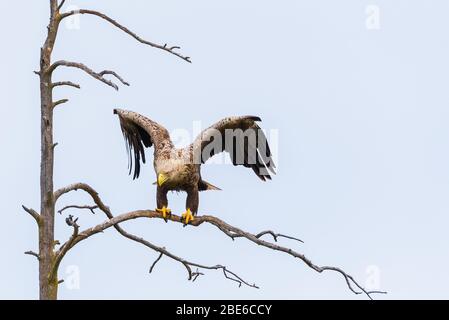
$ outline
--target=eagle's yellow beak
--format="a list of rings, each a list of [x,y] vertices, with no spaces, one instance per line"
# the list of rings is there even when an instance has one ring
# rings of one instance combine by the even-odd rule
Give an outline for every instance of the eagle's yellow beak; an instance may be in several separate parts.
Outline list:
[[[157,179],[157,183],[160,188],[168,179],[167,175],[163,174],[164,173],[159,173]]]

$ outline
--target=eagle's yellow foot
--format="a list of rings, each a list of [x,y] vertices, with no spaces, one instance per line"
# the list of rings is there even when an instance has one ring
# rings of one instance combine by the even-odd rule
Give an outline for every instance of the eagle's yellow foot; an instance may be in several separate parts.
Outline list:
[[[194,217],[189,207],[186,212],[182,214],[181,218],[184,224],[185,225],[186,225],[190,222],[194,220]]]
[[[166,223],[167,221],[168,216],[171,216],[171,209],[170,209],[165,206],[162,209],[156,208],[156,211],[163,214],[162,215],[162,216],[165,221]]]

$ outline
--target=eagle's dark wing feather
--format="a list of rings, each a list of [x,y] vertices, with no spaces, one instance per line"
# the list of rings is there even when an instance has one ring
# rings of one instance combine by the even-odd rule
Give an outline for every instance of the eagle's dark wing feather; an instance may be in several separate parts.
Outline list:
[[[154,156],[157,157],[168,155],[173,147],[173,145],[168,132],[164,127],[153,121],[135,112],[117,109],[114,109],[114,114],[118,114],[121,127],[124,136],[129,157],[129,173],[131,174],[134,167],[133,179],[139,178],[140,172],[141,160],[144,164],[146,160],[144,147],[148,148],[154,145]]]
[[[190,147],[193,154],[192,157],[201,163],[205,163],[208,159],[217,154],[224,151],[228,152],[234,165],[242,165],[252,169],[259,178],[264,181],[271,178],[270,172],[274,174],[274,170],[275,166],[270,148],[265,134],[256,122],[262,120],[258,117],[254,116],[242,116],[238,117],[229,117],[221,120],[203,131],[196,139]]]

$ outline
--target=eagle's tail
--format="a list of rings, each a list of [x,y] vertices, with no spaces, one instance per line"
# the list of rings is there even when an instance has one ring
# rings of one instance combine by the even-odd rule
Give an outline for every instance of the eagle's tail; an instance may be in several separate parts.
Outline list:
[[[199,191],[201,191],[216,190],[221,191],[221,189],[203,180],[200,180],[198,183],[198,187]]]

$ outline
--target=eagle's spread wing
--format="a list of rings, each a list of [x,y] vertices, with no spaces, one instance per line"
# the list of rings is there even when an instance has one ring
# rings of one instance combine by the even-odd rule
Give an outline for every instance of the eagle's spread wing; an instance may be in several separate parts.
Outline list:
[[[267,139],[265,134],[255,121],[261,121],[260,117],[252,116],[241,116],[239,117],[229,117],[221,120],[205,130],[199,135],[191,146],[192,156],[197,161],[204,163],[214,155],[224,151],[228,152],[234,165],[242,165],[252,169],[261,180],[271,179],[270,172],[275,174],[274,170],[275,166]]]
[[[117,109],[114,109],[114,114],[118,115],[129,155],[129,172],[131,175],[134,161],[134,170],[133,179],[139,178],[141,161],[145,164],[145,154],[144,147],[150,147],[154,145],[154,153],[155,157],[165,154],[169,154],[173,146],[173,145],[168,132],[164,127],[153,121],[135,112]]]

